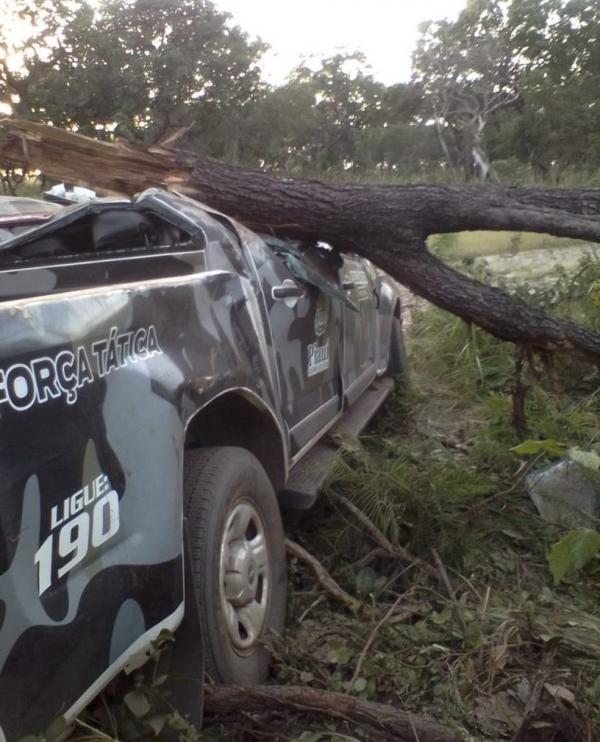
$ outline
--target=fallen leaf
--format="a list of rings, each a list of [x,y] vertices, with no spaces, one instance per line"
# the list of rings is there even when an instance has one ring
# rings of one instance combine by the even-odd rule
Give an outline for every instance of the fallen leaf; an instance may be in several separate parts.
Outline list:
[[[562,700],[572,705],[576,704],[575,703],[575,695],[568,689],[563,686],[559,685],[554,685],[549,683],[545,683],[544,687],[549,694],[551,696],[556,700]]]

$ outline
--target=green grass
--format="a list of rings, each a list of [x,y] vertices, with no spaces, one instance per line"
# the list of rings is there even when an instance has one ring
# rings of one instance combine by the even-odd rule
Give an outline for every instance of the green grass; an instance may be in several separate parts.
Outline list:
[[[567,238],[560,238],[545,234],[499,231],[473,231],[453,234],[433,235],[428,239],[428,246],[435,249],[441,257],[448,259],[457,259],[490,255],[515,254],[542,249],[556,249],[577,246],[583,247],[588,243]]]
[[[401,618],[381,628],[362,665],[358,696],[428,714],[473,740],[496,740],[514,735],[523,720],[527,701],[543,664],[546,675],[534,718],[544,732],[530,731],[528,740],[580,740],[600,738],[600,622],[598,618],[600,563],[590,566],[577,578],[555,587],[548,569],[546,552],[564,533],[564,529],[546,524],[535,513],[523,488],[523,461],[509,450],[519,440],[511,426],[512,346],[495,340],[440,311],[426,307],[413,321],[410,349],[415,389],[407,396],[398,393],[388,403],[358,449],[347,449],[316,510],[307,514],[291,535],[319,558],[345,590],[364,601],[363,613],[354,617],[315,591],[314,577],[301,565],[293,565],[291,607],[287,640],[279,647],[276,680],[285,683],[310,682],[313,686],[346,692],[370,631],[393,602],[400,597]],[[527,402],[529,433],[533,438],[554,437],[570,445],[598,448],[600,404],[587,368],[568,362],[562,384],[535,383]],[[376,544],[332,497],[340,494],[352,501],[391,540],[432,565],[432,548],[438,552],[454,586],[461,619],[444,585],[419,566],[383,556],[364,562]],[[334,728],[357,739],[369,739],[368,733],[310,718],[305,727],[324,734]],[[569,703],[551,696],[551,691],[576,700]],[[539,458],[526,466],[543,465]]]

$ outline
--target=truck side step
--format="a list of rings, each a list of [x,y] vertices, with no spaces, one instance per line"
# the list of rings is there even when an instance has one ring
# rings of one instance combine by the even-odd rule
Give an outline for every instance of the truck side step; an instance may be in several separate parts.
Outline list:
[[[319,492],[332,469],[344,440],[351,440],[359,436],[393,389],[394,383],[392,379],[384,378],[375,381],[343,415],[319,442],[315,444],[291,470],[285,489],[278,493],[279,502],[282,508],[296,510],[307,510],[313,505]]]

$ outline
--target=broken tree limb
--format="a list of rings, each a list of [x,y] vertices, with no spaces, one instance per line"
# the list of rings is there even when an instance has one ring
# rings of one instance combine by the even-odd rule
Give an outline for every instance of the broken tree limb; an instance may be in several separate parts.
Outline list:
[[[356,613],[361,607],[361,603],[342,589],[322,564],[304,548],[295,542],[285,538],[286,551],[291,555],[310,566],[319,583],[332,597],[346,605],[351,611]]]
[[[525,362],[527,359],[527,349],[520,345],[516,345],[514,366],[515,368],[514,379],[514,383],[512,391],[512,424],[520,442],[526,438],[527,426],[525,404],[527,393],[529,387],[523,382],[523,374]]]
[[[474,230],[512,230],[549,233],[558,236],[600,241],[600,189],[507,188],[499,186],[330,184],[314,180],[288,179],[220,163],[194,153],[162,147],[144,148],[121,142],[107,143],[31,122],[7,118],[0,123],[0,166],[37,168],[53,178],[86,185],[106,193],[130,195],[152,185],[177,189],[235,218],[253,228],[272,232],[280,236],[327,241],[339,249],[354,251],[367,257],[423,298],[504,340],[515,342],[539,351],[576,351],[598,361],[600,357],[600,334],[529,307],[526,303],[457,272],[427,251],[425,240],[430,234]]]
[[[482,328],[499,339],[519,343],[536,350],[559,351],[576,350],[596,360],[600,359],[600,334],[575,323],[561,319],[535,308],[530,307],[522,301],[497,288],[482,283],[457,272],[427,251],[420,252],[412,251],[403,254],[401,282],[421,296],[437,306],[459,316],[466,321]],[[393,257],[382,250],[373,251],[371,260],[390,273],[393,266]]]
[[[441,580],[453,605],[453,611],[455,619],[465,637],[467,634],[467,628],[461,605],[457,598],[446,569],[436,549],[432,549],[432,554],[440,575]]]
[[[389,556],[397,558],[411,565],[416,565],[431,575],[436,576],[436,570],[427,562],[418,557],[414,556],[403,547],[399,545],[394,545],[373,523],[365,514],[343,495],[334,492],[330,492],[329,497],[347,509],[353,516],[375,543]]]
[[[215,715],[285,711],[313,714],[322,714],[369,727],[384,734],[388,739],[409,742],[456,742],[459,738],[449,730],[423,716],[411,714],[386,704],[367,701],[347,695],[301,686],[209,686],[205,687],[205,710]]]

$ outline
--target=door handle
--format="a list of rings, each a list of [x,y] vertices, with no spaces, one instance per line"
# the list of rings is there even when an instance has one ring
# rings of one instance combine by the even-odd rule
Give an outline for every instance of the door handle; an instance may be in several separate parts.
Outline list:
[[[299,298],[304,296],[304,288],[290,281],[289,283],[285,283],[282,285],[272,287],[272,298],[275,300],[281,300],[293,298]]]

